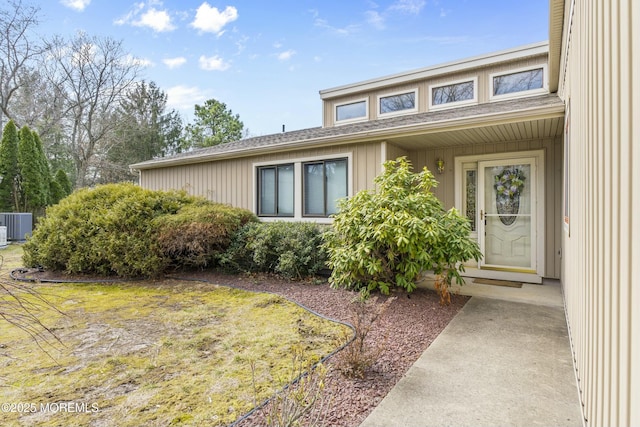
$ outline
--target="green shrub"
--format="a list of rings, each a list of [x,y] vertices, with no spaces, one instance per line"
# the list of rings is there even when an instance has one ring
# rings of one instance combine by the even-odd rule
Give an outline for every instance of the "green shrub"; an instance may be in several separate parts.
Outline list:
[[[40,220],[32,236],[24,245],[24,263],[30,266],[40,265],[53,270],[62,270],[72,273],[94,273],[108,275],[115,274],[121,276],[150,276],[159,274],[165,267],[166,261],[159,249],[152,220],[162,215],[175,213],[185,204],[193,203],[196,199],[183,193],[169,193],[146,190],[132,184],[109,184],[90,189],[80,189],[47,210],[46,217]]]
[[[339,201],[339,213],[335,215],[332,229],[326,233],[324,247],[328,255],[328,264],[332,271],[330,282],[333,286],[360,290],[366,293],[378,289],[387,295],[391,287],[397,286],[411,292],[416,288],[415,282],[421,273],[428,271],[443,275],[449,286],[453,278],[461,282],[460,272],[464,269],[462,262],[471,259],[479,259],[481,254],[477,244],[469,238],[470,228],[469,222],[454,209],[446,211],[431,190],[438,183],[425,167],[421,173],[413,173],[406,157],[384,163],[384,172],[374,180],[378,191],[361,191],[351,198]]]
[[[249,222],[257,221],[257,217],[250,211],[221,204],[203,203],[195,203],[182,208],[174,215],[168,215],[160,217],[155,220],[158,231],[158,241],[162,254],[176,267],[207,267],[216,264],[220,255],[228,249],[232,238],[238,229]]]
[[[232,237],[245,223],[258,220],[250,211],[210,202],[202,198],[190,196],[183,192],[167,192],[146,190],[132,184],[109,184],[90,189],[79,190],[48,209],[46,217],[40,221],[32,236],[24,245],[24,263],[30,266],[40,265],[52,270],[62,270],[72,273],[80,273],[110,275],[114,274],[122,277],[157,276],[170,266],[176,267],[209,266],[228,248]]]
[[[233,271],[256,272],[266,272],[277,273],[288,279],[308,277],[315,274],[325,267],[325,254],[322,248],[322,231],[317,224],[303,222],[278,222],[251,223],[247,224],[234,236],[234,240],[226,254],[222,258],[221,265]]]

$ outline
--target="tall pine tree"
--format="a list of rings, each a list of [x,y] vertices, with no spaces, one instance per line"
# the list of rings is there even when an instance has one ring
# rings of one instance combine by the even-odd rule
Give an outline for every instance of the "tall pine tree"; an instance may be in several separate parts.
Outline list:
[[[18,173],[18,166],[17,157],[19,136],[17,128],[12,119],[5,125],[0,144],[0,211],[7,212],[12,212],[17,210],[18,199],[16,193],[16,180]]]
[[[43,208],[50,204],[51,204],[50,195],[53,179],[47,158],[45,154],[40,136],[36,131],[32,131],[32,135],[36,151],[37,163],[43,187],[42,188],[43,193],[40,207]]]
[[[61,200],[67,196],[72,193],[72,185],[66,173],[62,169],[58,169],[56,173],[51,182],[50,190],[50,197],[49,204],[57,204]]]
[[[18,152],[18,175],[19,201],[18,210],[25,212],[40,213],[46,205],[48,189],[48,178],[44,176],[42,164],[39,153],[32,131],[26,125],[19,131]]]

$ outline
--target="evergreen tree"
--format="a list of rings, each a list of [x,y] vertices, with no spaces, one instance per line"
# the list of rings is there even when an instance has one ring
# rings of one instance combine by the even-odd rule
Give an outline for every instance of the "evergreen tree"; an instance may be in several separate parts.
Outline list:
[[[67,196],[72,193],[72,185],[66,173],[61,169],[59,169],[51,181],[50,192],[50,204],[57,204],[61,200]]]
[[[182,151],[182,120],[175,110],[166,111],[167,95],[153,82],[147,83],[143,81],[134,86],[120,102],[115,121],[114,141],[101,166],[100,176],[102,182],[136,181],[138,177],[137,173],[132,173],[129,168],[130,164],[165,156]]]
[[[42,197],[42,208],[50,204],[50,190],[52,181],[53,181],[48,161],[44,151],[43,145],[39,135],[35,130],[32,133],[34,143],[36,150],[38,170],[42,181],[42,189],[43,193]]]
[[[19,136],[17,128],[14,122],[11,120],[5,125],[0,144],[0,210],[6,212],[11,212],[17,210],[17,200],[15,192],[15,184],[18,173],[17,156]]]
[[[46,205],[48,186],[46,178],[42,174],[42,165],[34,139],[32,131],[25,125],[19,132],[18,151],[18,199],[19,199],[18,208],[20,211],[36,213]]]
[[[195,116],[194,123],[188,125],[185,129],[189,143],[193,147],[202,148],[235,141],[242,139],[243,135],[244,125],[238,114],[234,115],[231,109],[227,108],[226,104],[213,99],[208,99],[203,106],[195,104]]]

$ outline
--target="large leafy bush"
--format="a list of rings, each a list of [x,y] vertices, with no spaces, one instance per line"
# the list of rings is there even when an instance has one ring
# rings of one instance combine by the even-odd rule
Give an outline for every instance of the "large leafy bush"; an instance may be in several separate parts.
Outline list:
[[[146,190],[132,184],[109,184],[90,189],[79,190],[48,209],[46,217],[40,220],[32,236],[24,245],[24,263],[30,266],[40,265],[52,270],[62,270],[67,272],[109,275],[113,274],[126,277],[159,275],[170,265],[178,265],[183,262],[187,253],[198,259],[208,258],[210,254],[202,254],[191,248],[191,252],[177,244],[170,248],[160,237],[168,237],[167,227],[175,226],[182,231],[193,229],[205,230],[212,221],[206,214],[207,210],[224,212],[235,219],[229,220],[225,214],[214,216],[231,235],[235,230],[229,230],[230,224],[242,225],[237,218],[247,214],[237,212],[232,208],[221,207],[203,199],[190,196],[183,192],[167,192]],[[201,246],[203,251],[215,248],[215,243]],[[189,213],[194,213],[191,224],[185,220]],[[173,223],[164,217],[181,218]],[[207,224],[195,225],[199,220]],[[216,238],[210,232],[206,237]]]
[[[391,287],[399,287],[411,292],[416,288],[416,281],[423,272],[431,271],[442,276],[448,285],[454,279],[462,281],[460,274],[464,268],[462,262],[471,259],[479,259],[481,254],[477,244],[469,238],[470,228],[469,222],[454,209],[445,211],[441,203],[431,191],[438,183],[425,167],[421,173],[413,173],[406,157],[384,163],[384,172],[375,179],[377,191],[361,191],[351,198],[340,200],[339,213],[335,215],[332,230],[326,233],[324,246],[328,255],[328,264],[332,271],[330,281],[333,286],[369,292],[378,289],[387,295]]]
[[[277,222],[250,223],[239,230],[221,263],[226,268],[233,271],[276,273],[286,278],[301,278],[315,274],[325,267],[325,254],[322,248],[322,229],[315,223],[275,221]]]

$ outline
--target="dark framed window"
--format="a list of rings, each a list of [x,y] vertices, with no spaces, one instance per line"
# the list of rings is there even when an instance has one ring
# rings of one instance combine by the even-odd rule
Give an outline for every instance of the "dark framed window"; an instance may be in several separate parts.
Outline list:
[[[280,165],[258,167],[258,216],[273,216],[292,217],[294,214],[294,164],[284,164]]]
[[[493,96],[521,92],[543,88],[543,67],[534,69],[496,76],[493,77]]]
[[[347,197],[348,193],[347,165],[348,165],[347,159],[335,159],[331,160],[318,161],[303,163],[303,216],[326,217],[337,212],[337,203],[339,199]]]

